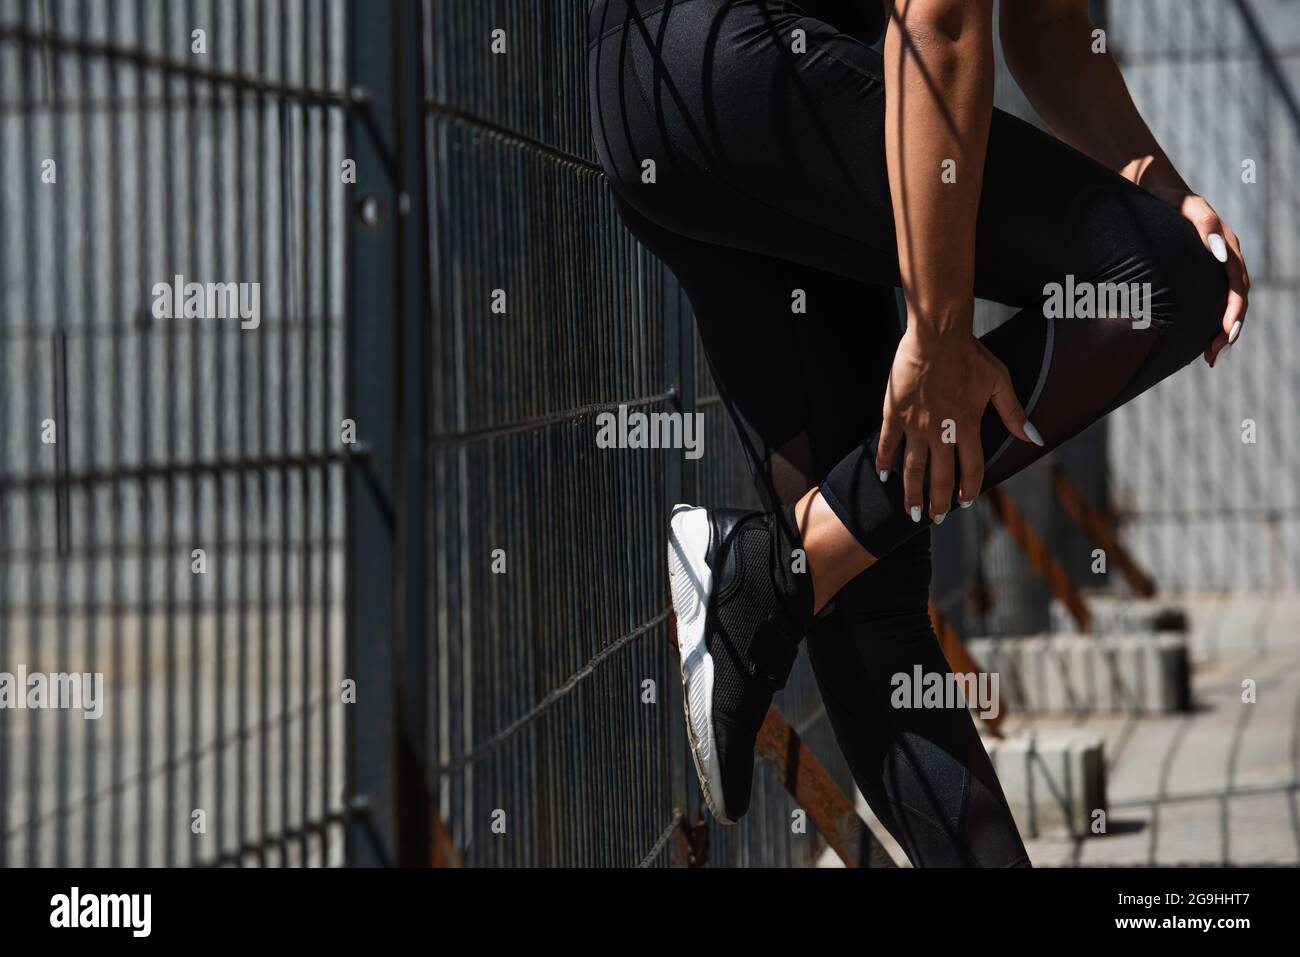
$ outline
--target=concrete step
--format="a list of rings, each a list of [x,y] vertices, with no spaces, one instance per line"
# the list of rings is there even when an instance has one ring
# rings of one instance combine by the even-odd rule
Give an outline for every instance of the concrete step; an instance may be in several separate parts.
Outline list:
[[[1094,594],[1088,593],[1086,599],[1091,618],[1088,633],[1099,635],[1176,632],[1185,633],[1189,628],[1189,616],[1181,605],[1156,599],[1152,600],[1123,595]],[[1054,633],[1079,633],[1078,626],[1068,609],[1058,600],[1052,599],[1049,609],[1050,630]]]
[[[1001,739],[983,738],[984,742],[1022,836],[1026,840],[1047,836],[1087,836],[1094,833],[1093,824],[1098,812],[1106,811],[1106,778],[1103,738],[1096,733],[1072,730],[1043,730],[1025,729]]]
[[[1002,638],[975,638],[968,643],[970,651],[984,671],[997,674],[1003,706],[1022,713],[1098,713],[1165,714],[1189,710],[1191,698],[1189,661],[1186,636],[1172,632],[1119,635],[1054,635]]]

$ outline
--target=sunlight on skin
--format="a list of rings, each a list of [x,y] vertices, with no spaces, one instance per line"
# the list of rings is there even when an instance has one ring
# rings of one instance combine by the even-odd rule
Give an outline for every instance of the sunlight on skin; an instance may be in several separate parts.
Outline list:
[[[795,518],[800,532],[814,591],[814,614],[818,613],[847,583],[875,563],[876,559],[868,553],[845,526],[820,494],[819,488],[813,487],[795,506]]]

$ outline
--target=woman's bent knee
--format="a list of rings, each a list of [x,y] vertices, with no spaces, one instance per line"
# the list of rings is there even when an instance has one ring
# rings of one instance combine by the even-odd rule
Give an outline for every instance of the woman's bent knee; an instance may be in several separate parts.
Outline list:
[[[1154,270],[1152,286],[1155,298],[1150,311],[1164,334],[1173,337],[1183,363],[1189,362],[1202,353],[1222,330],[1222,321],[1227,303],[1228,289],[1226,268],[1214,259],[1190,224],[1185,224],[1172,248],[1165,248]]]

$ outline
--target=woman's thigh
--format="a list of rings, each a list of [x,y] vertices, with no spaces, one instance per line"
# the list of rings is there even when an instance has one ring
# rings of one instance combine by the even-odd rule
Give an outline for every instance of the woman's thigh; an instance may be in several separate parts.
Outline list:
[[[591,116],[597,152],[614,188],[643,215],[679,234],[837,273],[858,280],[896,286],[897,270],[883,149],[884,100],[878,55],[860,43],[776,0],[678,0],[646,15],[634,17],[590,49]],[[797,55],[789,49],[793,30],[804,29],[809,52]]]
[[[826,271],[672,233],[617,200],[624,225],[676,276],[691,304],[704,353],[725,406],[738,431],[763,501],[770,507],[796,502],[866,437],[879,429],[887,378],[901,332],[894,289],[851,280]]]
[[[598,153],[615,189],[642,215],[682,235],[782,259],[878,285],[898,285],[897,245],[884,142],[885,101],[882,59],[873,49],[778,0],[677,0],[643,18],[634,18],[590,48],[591,115]],[[1214,297],[1216,280],[1196,230],[1168,205],[1053,136],[1000,110],[993,111],[976,228],[976,294],[984,299],[1041,310],[1049,283],[1149,283],[1156,323],[1180,321],[1186,301]],[[904,171],[911,178],[943,175],[936,169]],[[806,52],[794,52],[795,30],[803,30]]]

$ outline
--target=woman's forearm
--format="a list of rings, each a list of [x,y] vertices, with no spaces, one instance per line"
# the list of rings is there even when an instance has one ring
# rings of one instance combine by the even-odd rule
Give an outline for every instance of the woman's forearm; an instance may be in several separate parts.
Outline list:
[[[901,282],[908,305],[909,325],[918,336],[970,335],[973,302],[975,231],[993,99],[992,15],[986,0],[896,0],[884,49],[886,77],[886,153],[899,256]]]
[[[1001,37],[1008,68],[1038,114],[1058,137],[1136,184],[1152,189],[1186,189],[1186,184],[1166,156],[1134,104],[1118,66],[1107,50],[1095,51],[1094,26],[1084,3],[1077,0],[1011,0],[1002,7]]]

